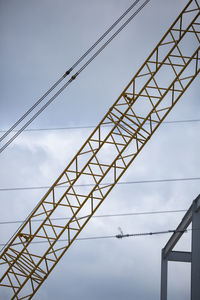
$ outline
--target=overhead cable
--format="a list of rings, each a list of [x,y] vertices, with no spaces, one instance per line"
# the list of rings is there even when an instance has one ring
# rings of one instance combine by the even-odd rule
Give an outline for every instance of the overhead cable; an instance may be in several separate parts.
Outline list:
[[[96,125],[81,125],[79,126],[73,126],[61,127],[43,128],[32,128],[24,130],[26,132],[43,131],[51,131],[68,130],[85,129],[96,128]],[[162,121],[161,125],[169,124],[184,123],[195,123],[200,122],[200,119],[187,119],[183,120]],[[109,127],[113,125],[111,125],[102,125],[102,127]],[[6,132],[6,130],[2,130],[1,128],[0,132]],[[16,132],[18,130],[13,130],[13,132]]]
[[[184,233],[194,230],[200,230],[200,229],[196,228],[194,229],[176,230],[177,229],[172,230],[168,230],[149,232],[144,232],[128,234],[123,234],[98,236],[84,237],[80,238],[76,238],[76,241],[90,240],[107,239],[115,238],[119,239],[133,237],[151,236],[155,235],[159,235],[175,233],[179,232]],[[32,242],[32,244],[38,244],[49,243],[50,241],[50,237],[49,240],[39,241]],[[68,242],[68,239],[61,239],[56,242]],[[0,246],[6,247],[7,243],[2,243]],[[13,243],[13,246],[20,244],[18,243]],[[1,253],[1,249],[0,251]]]
[[[33,109],[37,106],[48,96],[50,92],[54,90],[61,81],[73,71],[75,67],[79,65],[88,54],[105,38],[115,27],[130,11],[140,0],[136,0],[117,20],[117,21],[112,24],[108,29],[92,46],[75,62],[59,79],[40,99],[26,112],[25,113],[16,123],[14,123],[12,127],[6,131],[6,132],[1,138],[0,136],[0,141],[1,141],[17,126],[20,122],[24,120],[24,119],[28,114],[32,112]]]
[[[95,58],[99,55],[110,42],[124,29],[137,14],[147,5],[150,0],[146,0],[130,17],[126,20],[112,36],[96,51],[92,56],[78,71],[75,75],[76,76],[80,74]]]
[[[185,209],[180,209],[178,210],[172,210],[158,211],[154,211],[136,212],[129,213],[111,214],[97,215],[93,215],[92,218],[103,218],[122,217],[133,216],[150,215],[161,214],[176,213],[180,213],[188,211]],[[13,221],[0,221],[0,225],[15,224],[22,224],[25,222],[21,220],[15,220]],[[67,220],[71,218],[63,217],[59,217],[55,218],[51,218],[51,221],[58,221]],[[40,222],[43,220],[41,219],[34,219],[30,222]],[[82,217],[81,217],[82,219],[84,218]]]
[[[131,237],[135,237],[148,236],[157,235],[173,233],[181,232],[182,233],[186,232],[192,229],[187,229],[183,230],[167,230],[161,231],[149,232],[145,232],[129,234],[125,234],[121,233],[115,236],[115,237],[119,239]]]
[[[0,142],[4,140],[21,122],[37,107],[54,89],[60,84],[65,77],[64,78],[64,75],[58,79],[56,83],[52,85],[48,91],[26,111],[10,128],[6,131],[5,132],[0,138]]]
[[[120,22],[137,4],[140,0],[135,0],[132,5],[116,20],[96,42],[80,57],[73,65],[70,69],[70,71],[71,71],[82,62],[85,57],[103,40]]]
[[[129,181],[119,182],[115,183],[118,185],[133,184],[139,184],[154,183],[173,182],[187,181],[191,181],[200,180],[200,177],[187,177],[183,178],[177,178],[159,179],[147,180]],[[31,187],[22,187],[4,188],[0,188],[0,192],[11,191],[29,190],[33,190],[46,189],[50,188],[50,186],[33,186]],[[76,184],[73,186],[77,186],[79,187],[84,186],[94,186],[94,184]],[[59,186],[55,186],[55,188],[64,188],[69,187],[66,185],[57,185]],[[108,185],[111,183],[105,183],[103,184],[99,184],[102,185]]]
[[[147,0],[119,27],[119,28],[89,59],[83,65],[50,99],[15,133],[0,149],[0,153],[4,151],[32,122],[36,119],[38,115],[54,101],[63,90],[67,88],[72,81],[76,79],[79,74],[95,59],[112,40],[125,28],[128,24],[147,4],[151,0]],[[136,5],[140,0],[136,0],[122,15],[97,41],[97,42],[92,45],[81,58],[77,60],[71,68],[48,90],[29,110],[5,133],[0,139],[0,141],[4,140],[13,130],[18,125],[51,93],[63,80],[66,76],[70,74],[73,69],[80,64],[83,59],[107,36],[117,25]]]

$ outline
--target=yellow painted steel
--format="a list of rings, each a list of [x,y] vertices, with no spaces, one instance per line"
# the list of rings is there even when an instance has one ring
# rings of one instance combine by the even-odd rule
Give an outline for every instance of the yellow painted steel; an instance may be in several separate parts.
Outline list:
[[[31,299],[95,212],[162,122],[200,71],[200,9],[198,1],[191,0],[158,44],[134,77],[72,160],[29,216],[25,222],[5,248],[0,257],[0,281],[1,285],[10,289],[11,293],[11,299]],[[65,222],[52,220],[59,215],[71,218]],[[39,217],[40,222],[32,222]],[[83,183],[89,183],[86,188]]]

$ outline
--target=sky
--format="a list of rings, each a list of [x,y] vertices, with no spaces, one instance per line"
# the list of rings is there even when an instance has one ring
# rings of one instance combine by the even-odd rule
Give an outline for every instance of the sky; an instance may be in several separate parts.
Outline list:
[[[6,130],[63,74],[133,2],[129,0],[83,0],[39,0],[0,0],[0,130]],[[35,300],[72,299],[119,300],[123,299],[158,300],[160,292],[161,251],[171,235],[121,239],[107,239],[76,241],[53,271],[34,297]],[[28,127],[33,129],[47,128],[96,126],[99,122],[186,4],[185,0],[152,0],[126,28],[35,121]],[[50,186],[63,170],[92,131],[92,127],[73,129],[23,132],[0,156],[0,198],[1,204],[0,221],[24,220],[48,189],[1,191],[8,188],[40,186]],[[199,138],[200,122],[163,124],[144,148],[134,163],[122,178],[122,182],[177,178],[192,178],[199,177],[199,158],[200,142]],[[199,180],[154,183],[122,184],[117,185],[95,215],[151,211],[188,209],[192,202],[199,195]],[[175,229],[185,213],[169,213],[165,214],[102,218],[93,218],[84,229],[80,237],[115,235],[119,233],[119,227],[126,233],[135,233]],[[188,300],[190,296],[190,265],[181,263],[169,263],[169,271],[168,300]],[[187,90],[165,121],[170,121],[199,119],[199,76]],[[5,243],[17,228],[16,224],[0,225],[0,243]],[[176,247],[180,250],[190,250],[190,234],[186,233]],[[0,299],[9,299],[8,292],[0,288]]]

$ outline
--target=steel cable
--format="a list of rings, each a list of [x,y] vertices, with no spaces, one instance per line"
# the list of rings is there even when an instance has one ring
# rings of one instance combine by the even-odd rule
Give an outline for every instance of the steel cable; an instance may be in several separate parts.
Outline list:
[[[79,70],[75,75],[77,76],[78,75],[95,59],[97,55],[99,55],[108,44],[124,29],[137,14],[145,7],[150,0],[146,0],[125,22],[120,27],[108,40],[108,41],[103,44],[100,48],[100,49],[95,52],[92,56]]]
[[[92,218],[103,218],[120,217],[127,217],[132,216],[153,215],[157,214],[157,215],[161,214],[178,213],[182,213],[188,211],[185,209],[181,209],[177,210],[173,210],[157,211],[147,211],[143,212],[123,213],[114,214],[98,215],[93,215]],[[15,224],[21,224],[25,222],[21,220],[13,220],[11,221],[0,221],[0,225]],[[56,218],[51,218],[51,221],[63,221],[71,219],[68,217],[58,217]],[[32,222],[40,222],[43,220],[41,219],[33,219]],[[86,216],[84,217],[82,217],[82,219],[88,217]]]
[[[78,126],[74,126],[64,127],[59,127],[41,128],[32,128],[24,130],[24,131],[28,132],[41,131],[53,131],[68,130],[85,129],[95,128],[97,126],[95,125],[82,125]],[[164,121],[163,120],[162,125],[168,124],[185,123],[196,123],[200,122],[200,119],[187,119],[183,120],[180,120]],[[113,125],[102,125],[102,127],[110,127]],[[0,129],[0,132],[6,132],[7,130]],[[12,130],[15,132],[17,132],[17,130]]]
[[[3,134],[0,138],[0,142],[6,138],[22,121],[39,105],[55,88],[59,85],[64,78],[64,76],[62,76],[46,93],[25,112],[20,119],[19,119]]]
[[[18,130],[17,133],[12,136],[0,149],[0,153],[4,151],[23,131],[27,128],[46,107],[50,105],[67,86],[87,67],[103,50],[128,24],[147,4],[151,0],[147,0],[119,27],[119,28],[92,56],[71,78],[71,79],[66,82],[43,106]],[[76,63],[56,82],[37,102],[17,121],[0,139],[1,142],[6,137],[11,133],[15,127],[24,120],[43,100],[59,85],[66,76],[70,74],[73,69],[100,43],[113,29],[130,11],[140,0],[136,0],[122,15],[97,41],[97,42],[92,45],[80,59],[78,59]]]
[[[88,240],[109,239],[114,238],[120,239],[132,237],[139,237],[159,235],[175,233],[188,233],[194,231],[199,231],[200,229],[200,228],[193,228],[195,229],[190,228],[188,229],[181,230],[173,229],[165,230],[161,231],[145,232],[134,233],[130,234],[123,234],[98,236],[92,236],[88,237],[76,238],[76,241],[87,240]],[[37,241],[31,243],[33,244],[38,244],[49,243],[48,239],[43,241]],[[56,242],[68,242],[68,239],[61,239]],[[4,247],[8,245],[8,243],[1,243],[0,246],[2,246]],[[14,243],[13,246],[20,245],[22,245],[19,243]],[[0,252],[2,252],[2,250],[1,248]]]
[[[36,101],[34,105],[24,113],[24,115],[11,126],[0,138],[0,142],[10,133],[15,128],[25,119],[27,115],[31,113],[50,93],[60,84],[63,79],[73,71],[75,67],[79,65],[88,54],[105,38],[117,25],[137,4],[140,0],[136,0],[111,26],[108,29],[83,55],[76,61],[68,71],[66,71],[64,75],[58,79],[58,81],[54,84],[52,86],[38,101]]]
[[[81,56],[80,59],[78,59],[70,69],[73,70],[76,66],[80,65],[79,64],[100,42],[114,29],[125,16],[135,7],[140,0],[136,0],[120,17],[115,21],[97,41]]]
[[[121,181],[116,183],[116,185],[138,184],[155,183],[175,182],[188,181],[193,181],[200,180],[200,177],[186,177],[184,178],[176,178],[158,179],[147,180],[129,181]],[[22,187],[4,188],[0,188],[0,192],[14,191],[27,190],[31,190],[48,189],[51,187],[49,186],[30,186],[28,187]],[[73,186],[80,187],[84,187],[92,186],[96,185],[91,183],[87,184],[87,183],[85,184],[76,184]],[[65,188],[65,189],[69,186],[65,185],[59,185],[54,187],[59,189],[61,188]],[[106,182],[108,183],[100,184],[101,185],[108,185],[112,183]]]

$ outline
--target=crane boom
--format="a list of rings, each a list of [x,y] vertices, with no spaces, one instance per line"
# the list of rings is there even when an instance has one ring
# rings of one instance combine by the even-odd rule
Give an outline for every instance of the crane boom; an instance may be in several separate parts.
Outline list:
[[[72,160],[6,246],[0,257],[0,285],[10,288],[12,299],[31,299],[70,246],[115,185],[183,94],[200,71],[200,6],[197,0],[190,0],[186,6],[136,74]],[[54,218],[60,214],[70,219],[63,223],[58,223]],[[39,217],[41,222],[34,222]],[[84,186],[86,182],[90,185]]]

